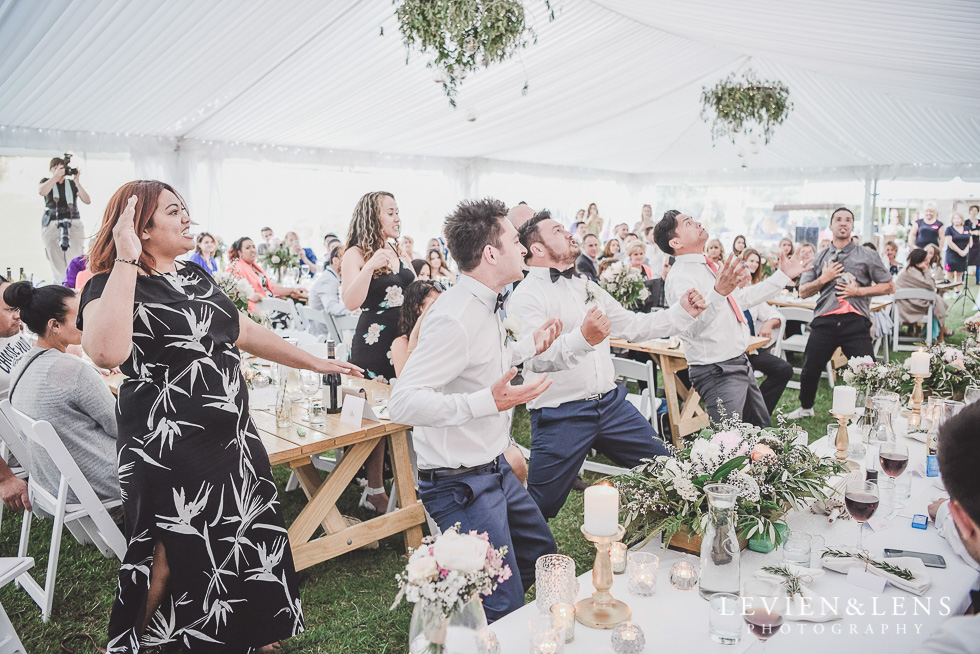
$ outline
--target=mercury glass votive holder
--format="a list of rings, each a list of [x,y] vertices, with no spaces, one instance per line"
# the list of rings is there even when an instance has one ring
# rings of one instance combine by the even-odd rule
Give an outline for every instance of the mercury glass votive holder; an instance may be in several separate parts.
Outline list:
[[[540,613],[549,613],[553,604],[574,603],[578,590],[577,581],[575,575],[575,563],[571,557],[559,554],[550,554],[539,557],[535,566],[535,578],[536,602]]]
[[[678,561],[672,566],[670,574],[670,583],[679,590],[689,590],[695,587],[698,582],[698,571],[689,561]]]
[[[611,642],[613,650],[616,654],[640,654],[645,649],[645,637],[640,627],[636,624],[632,622],[626,621],[616,626],[611,636]]]
[[[610,558],[613,574],[622,574],[626,571],[627,565],[627,546],[621,542],[613,542],[610,547]]]
[[[630,552],[628,558],[628,566],[629,570],[628,587],[630,594],[643,597],[655,595],[659,563],[659,556],[644,552]]]

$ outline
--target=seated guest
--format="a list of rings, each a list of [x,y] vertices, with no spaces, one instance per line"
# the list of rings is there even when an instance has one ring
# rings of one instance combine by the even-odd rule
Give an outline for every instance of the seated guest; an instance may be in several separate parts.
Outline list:
[[[898,247],[894,241],[887,241],[884,248],[885,260],[885,264],[893,278],[898,275],[902,267],[897,261]]]
[[[748,355],[749,361],[754,370],[765,375],[765,379],[759,387],[770,416],[777,405],[781,396],[793,374],[792,365],[783,358],[775,356],[768,351],[776,342],[776,337],[784,322],[783,316],[767,302],[761,302],[744,310],[751,336],[761,336],[769,339],[765,346]],[[743,251],[742,259],[751,276],[750,280],[746,280],[740,287],[762,282],[761,255],[754,249],[748,248]]]
[[[611,238],[617,239],[624,250],[626,246],[626,239],[629,233],[628,225],[625,223],[619,223],[613,229],[613,233]]]
[[[62,286],[50,285],[35,289],[26,281],[8,285],[4,290],[4,303],[20,310],[21,318],[30,330],[38,336],[37,345],[20,359],[11,374],[10,400],[13,407],[36,420],[45,420],[52,425],[84,476],[101,500],[120,500],[116,453],[117,429],[114,398],[96,369],[79,358],[66,352],[68,346],[80,346],[82,333],[76,326],[78,298],[73,290]],[[57,496],[60,472],[45,451],[31,448],[31,479],[49,492]],[[122,508],[118,506],[109,513],[117,523],[122,523]],[[68,502],[79,502],[71,492]]]
[[[335,233],[329,233],[324,236],[323,242],[324,244],[324,258],[329,260],[329,255],[335,247],[344,245]]]
[[[275,249],[279,243],[278,239],[275,238],[274,233],[271,227],[264,227],[259,231],[263,242],[259,244],[257,250],[258,256],[264,256],[269,249]]]
[[[953,549],[976,569],[980,569],[980,478],[976,475],[980,466],[980,448],[976,447],[977,426],[980,422],[980,401],[968,406],[941,426],[939,436],[941,444],[938,457],[941,476],[950,498],[947,509],[949,515],[941,525],[937,521],[937,530],[941,527],[943,536],[950,542],[959,541],[959,547],[954,545]],[[927,641],[916,649],[917,654],[949,654],[963,652],[976,652],[980,637],[980,601],[973,599],[974,614],[950,618],[931,634]]]
[[[573,275],[571,268],[580,252],[571,235],[544,210],[525,223],[520,232],[521,242],[528,251],[529,274],[514,292],[509,304],[509,315],[524,325],[540,324],[549,316],[560,319],[563,331],[550,349],[525,364],[525,374],[558,369],[550,375],[553,384],[538,398],[528,402],[531,420],[532,448],[528,490],[546,518],[553,518],[564,504],[578,472],[590,450],[596,449],[622,466],[635,467],[644,459],[668,453],[652,426],[626,398],[626,388],[616,384],[609,343],[609,336],[637,341],[670,336],[684,330],[703,309],[700,296],[693,292],[680,295],[671,310],[649,314],[632,313],[623,308],[610,294]]]
[[[66,271],[66,276],[62,285],[72,289],[76,288],[77,280],[77,276],[79,272],[85,269],[88,260],[87,255],[83,254],[72,259],[68,264]]]
[[[927,271],[934,281],[939,282],[945,281],[945,272],[942,265],[941,252],[938,245],[932,244],[927,244],[925,249],[929,255]]]
[[[818,243],[817,248],[817,252],[821,251],[825,249],[831,245],[831,239],[821,239]]]
[[[442,277],[446,277],[452,280],[455,278],[445,261],[441,249],[433,248],[428,251],[427,256],[427,260],[429,264],[431,278],[436,279]]]
[[[712,238],[705,244],[705,256],[717,266],[721,266],[725,257],[724,249],[720,240],[716,238]]]
[[[590,281],[596,282],[598,279],[598,272],[599,264],[598,257],[599,246],[598,237],[593,234],[588,234],[583,238],[581,248],[582,252],[576,261],[576,273],[580,276]]]
[[[575,236],[577,242],[581,244],[585,236],[588,232],[586,223],[583,219],[585,216],[585,210],[579,210],[577,219],[575,223],[573,223],[571,230]]]
[[[524,250],[503,202],[488,200],[462,202],[444,224],[450,250],[461,271],[459,282],[432,305],[422,322],[418,343],[393,387],[389,405],[391,420],[415,426],[413,439],[418,461],[418,490],[424,506],[442,530],[460,522],[462,531],[487,532],[490,543],[508,548],[504,561],[514,574],[483,600],[489,622],[496,620],[524,605],[525,593],[535,581],[535,563],[540,556],[556,552],[555,541],[539,509],[513,474],[503,452],[509,448],[512,408],[537,398],[552,383],[544,376],[517,386],[510,383],[517,373],[515,366],[547,351],[562,327],[553,319],[537,328],[529,323],[515,342],[510,339],[498,315],[504,287],[522,278]]]
[[[904,322],[915,323],[924,322],[927,316],[929,307],[932,306],[933,314],[932,334],[940,340],[952,333],[945,329],[945,321],[948,310],[947,304],[941,294],[937,293],[934,303],[927,300],[917,299],[903,299],[897,300],[899,318]],[[907,261],[907,266],[896,278],[894,284],[896,289],[917,289],[937,292],[937,287],[935,282],[928,273],[927,262],[928,255],[925,250],[916,248],[910,252]]]
[[[213,255],[216,251],[217,247],[217,241],[209,232],[201,232],[197,237],[194,251],[188,259],[202,267],[208,274],[213,276],[218,269],[218,265]]]
[[[623,250],[619,241],[614,238],[607,241],[603,249],[601,258],[604,260],[608,259],[619,260],[623,258],[621,250]]]
[[[811,263],[806,259],[781,257],[779,269],[770,277],[756,284],[740,289],[736,287],[749,277],[743,263],[730,256],[721,269],[704,254],[708,235],[698,222],[676,210],[667,211],[656,227],[656,241],[662,250],[675,256],[675,262],[667,279],[667,302],[673,307],[691,287],[707,298],[708,308],[695,319],[694,325],[680,336],[685,348],[691,382],[703,399],[712,422],[720,422],[722,409],[729,417],[737,413],[743,421],[762,427],[770,426],[770,415],[745,352],[749,343],[750,330],[743,310],[765,301],[780,291],[792,277],[799,275]]]
[[[3,294],[10,285],[7,279],[0,274],[0,399],[7,399],[9,394],[10,374],[18,359],[31,349],[30,341],[24,337],[18,308],[7,305],[3,299]],[[6,508],[19,511],[31,510],[27,483],[14,475],[7,462],[0,458],[0,498]],[[17,465],[17,461],[11,460],[10,465]]]
[[[644,263],[646,249],[643,244],[638,241],[631,244],[627,250],[629,263],[630,267],[639,271],[645,280],[649,280],[653,277],[651,268]]]
[[[838,346],[848,358],[859,356],[874,356],[871,335],[870,297],[893,293],[895,286],[880,257],[875,253],[854,243],[851,237],[854,226],[854,216],[850,210],[842,207],[831,213],[830,227],[833,238],[831,247],[821,251],[816,258],[814,267],[801,275],[800,298],[818,295],[814,316],[810,324],[800,380],[800,407],[786,416],[791,419],[814,416],[813,406],[820,376]]]
[[[412,262],[412,266],[416,274],[416,279],[423,279],[427,280],[431,279],[429,263],[422,259],[414,259]]]
[[[736,258],[742,258],[743,251],[746,249],[746,240],[743,235],[739,234],[734,239],[732,248],[732,252]]]
[[[359,311],[349,311],[340,299],[341,266],[344,250],[341,246],[336,246],[330,255],[329,263],[315,281],[309,292],[309,306],[314,309],[322,311],[331,316],[351,316],[358,315]],[[329,332],[324,326],[316,324],[314,331],[317,335],[325,335]]]
[[[300,260],[300,265],[306,265],[309,271],[308,276],[313,277],[318,271],[317,258],[312,249],[302,247],[298,234],[293,231],[288,231],[285,236],[285,242],[293,254],[298,255]]]
[[[250,313],[256,309],[256,303],[260,303],[266,297],[292,297],[305,295],[305,290],[274,285],[271,280],[256,262],[257,250],[253,241],[247,237],[243,237],[232,243],[228,251],[229,265],[225,271],[234,274],[249,282],[252,287],[253,293],[249,300],[248,309]]]
[[[428,261],[428,251],[435,249],[439,250],[442,256],[442,259],[445,261],[448,256],[447,250],[445,245],[441,239],[437,237],[430,238],[430,240],[426,249],[426,257]]]

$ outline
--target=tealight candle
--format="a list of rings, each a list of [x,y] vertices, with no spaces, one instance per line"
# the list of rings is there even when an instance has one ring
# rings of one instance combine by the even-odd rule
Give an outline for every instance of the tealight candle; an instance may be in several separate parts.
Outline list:
[[[644,651],[645,645],[645,637],[640,627],[636,624],[629,621],[618,624],[611,636],[611,642],[613,650],[616,654],[639,654]]]
[[[851,387],[838,385],[834,387],[832,410],[831,413],[835,415],[842,415],[849,416],[856,413],[856,389]]]
[[[627,559],[626,555],[627,551],[626,545],[620,542],[613,542],[610,547],[610,558],[613,574],[621,574],[626,571]]]
[[[619,510],[619,493],[617,489],[608,484],[600,484],[586,488],[584,495],[584,530],[590,534],[597,536],[611,536],[617,533],[619,524],[618,518]]]
[[[927,376],[929,375],[930,362],[930,354],[922,349],[911,354],[908,360],[908,367],[910,374],[916,375]]]
[[[574,605],[566,603],[552,605],[551,611],[554,615],[561,619],[565,630],[565,643],[573,642],[574,636],[575,614],[575,609]]]
[[[694,587],[698,582],[697,572],[692,564],[686,561],[678,561],[672,567],[670,575],[670,581],[673,586],[680,590],[688,590]]]

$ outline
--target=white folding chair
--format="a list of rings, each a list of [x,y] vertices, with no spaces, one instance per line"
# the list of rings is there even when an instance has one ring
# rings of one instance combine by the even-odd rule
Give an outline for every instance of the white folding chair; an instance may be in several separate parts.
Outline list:
[[[643,363],[630,359],[613,356],[612,361],[617,378],[627,381],[646,382],[646,388],[637,394],[629,393],[626,399],[656,428],[656,418],[659,401],[655,394],[656,390],[656,380],[654,364],[651,359]]]
[[[30,457],[28,445],[24,440],[19,429],[12,424],[2,412],[0,412],[0,456],[8,465],[15,476],[26,481],[30,467]],[[3,505],[0,501],[0,523],[2,525]],[[16,459],[16,465],[10,465],[11,459]],[[9,405],[9,400],[2,401]]]
[[[2,605],[0,605],[0,654],[28,654],[21,642]],[[2,557],[0,561],[0,589],[15,579],[27,573],[34,565],[34,559],[29,557]]]
[[[800,307],[780,307],[779,311],[784,319],[782,326],[780,338],[778,345],[779,355],[788,361],[786,352],[804,353],[809,338],[808,329],[809,323],[814,319],[813,310]],[[802,333],[784,337],[786,326],[790,320],[803,323]],[[834,373],[831,365],[828,361],[827,370],[821,375],[826,377],[831,388],[834,388]],[[799,389],[800,385],[798,381],[790,380],[787,385],[788,388]],[[802,368],[794,366],[793,371],[796,376],[802,372]]]
[[[266,297],[260,302],[256,304],[256,308],[265,315],[270,317],[277,312],[287,315],[287,324],[290,329],[297,329],[302,326],[302,322],[300,318],[294,302],[287,299],[270,297]]]
[[[334,316],[326,316],[331,326],[331,334],[335,342],[339,344],[342,342],[350,353],[353,341],[353,335],[356,329],[359,318],[356,316]]]
[[[300,304],[297,308],[298,314],[303,321],[308,332],[317,338],[319,342],[326,342],[326,334],[330,334],[330,326],[328,322],[324,311]]]
[[[892,351],[914,351],[918,349],[916,342],[921,342],[921,337],[904,337],[900,334],[902,322],[915,322],[922,323],[923,321],[909,321],[903,317],[900,308],[900,300],[928,300],[929,304],[926,317],[924,321],[926,332],[926,344],[931,346],[933,338],[933,311],[937,296],[936,292],[920,289],[896,289],[894,296],[895,301],[892,308],[893,329],[892,336]]]
[[[48,564],[43,588],[29,573],[20,574],[16,580],[42,609],[42,621],[46,622],[51,615],[63,526],[75,524],[107,558],[114,555],[121,561],[124,557],[127,547],[125,538],[106,510],[121,505],[121,500],[101,501],[82,473],[52,426],[46,421],[37,421],[10,407],[9,401],[3,401],[0,408],[12,422],[16,421],[33,449],[37,448],[47,454],[60,473],[57,496],[52,494],[36,483],[33,477],[29,480],[29,492],[34,514],[42,518],[52,517],[54,522],[50,545]],[[25,511],[18,555],[22,557],[27,555],[32,519],[32,514]],[[77,503],[68,503],[69,490],[76,495]]]

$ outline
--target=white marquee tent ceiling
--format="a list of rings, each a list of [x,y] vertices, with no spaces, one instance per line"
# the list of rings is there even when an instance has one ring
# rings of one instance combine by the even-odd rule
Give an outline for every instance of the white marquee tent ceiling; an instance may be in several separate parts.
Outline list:
[[[752,67],[762,76],[787,83],[795,109],[767,147],[746,157],[750,173],[937,165],[945,173],[980,176],[980,3],[975,0],[751,0],[552,0],[557,19],[548,23],[541,0],[525,0],[539,41],[513,60],[468,77],[461,87],[458,110],[451,108],[421,56],[413,52],[408,64],[390,0],[0,0],[0,147],[29,147],[36,128],[86,135],[104,133],[182,138],[192,142],[246,143],[474,160],[483,159],[660,175],[710,175],[739,170],[742,161],[731,144],[712,145],[709,126],[700,119],[700,91],[731,72]]]

